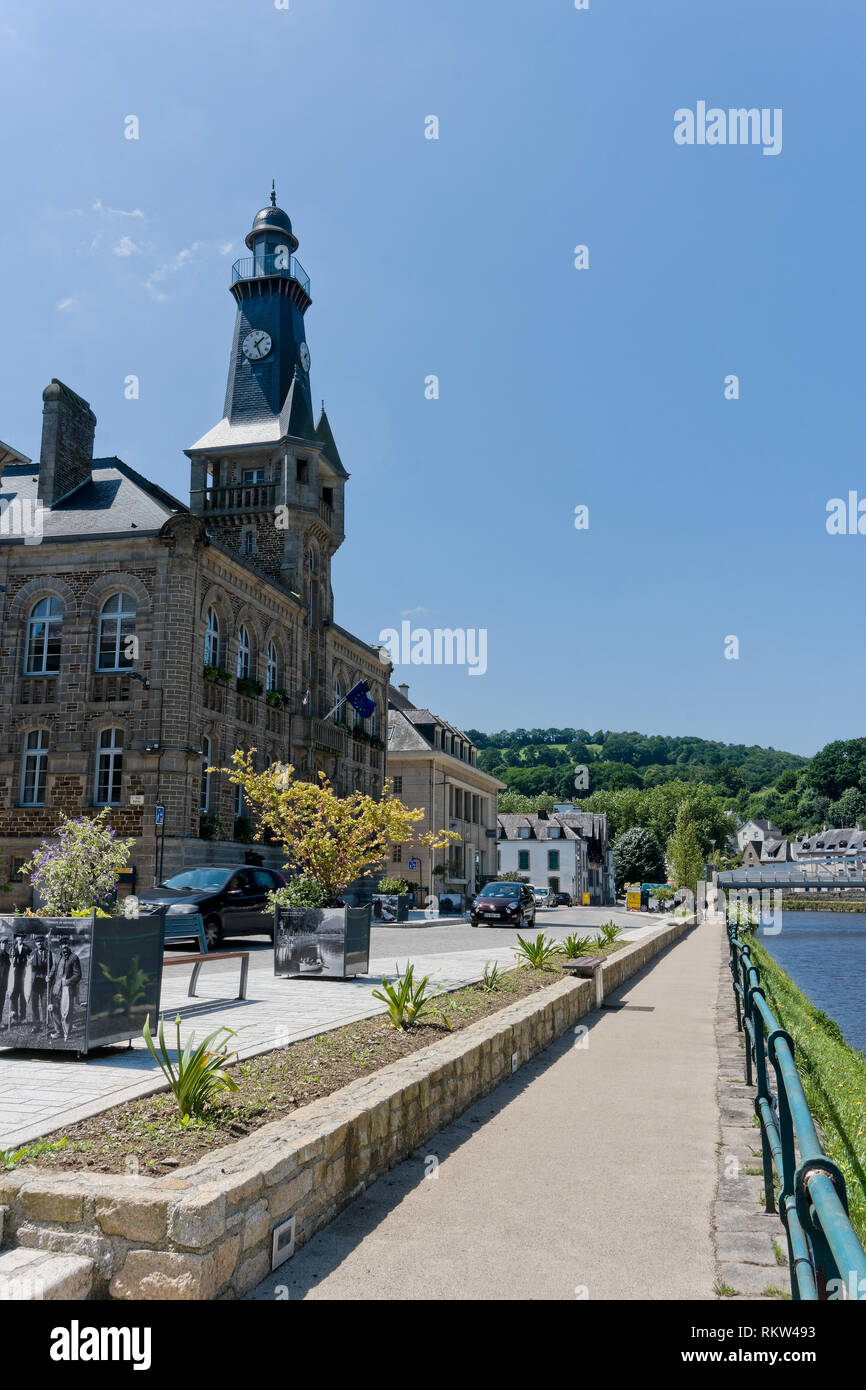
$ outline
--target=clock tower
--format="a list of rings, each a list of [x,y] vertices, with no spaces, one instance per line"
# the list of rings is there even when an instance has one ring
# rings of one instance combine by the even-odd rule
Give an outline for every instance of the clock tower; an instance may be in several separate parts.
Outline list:
[[[310,280],[296,256],[299,243],[287,214],[277,204],[273,187],[269,205],[256,214],[245,242],[249,254],[233,263],[230,289],[236,308],[223,418],[186,452],[191,461],[191,510],[205,519],[209,535],[257,570],[304,599],[311,631],[333,616],[329,562],[344,538],[344,484],[349,475],[343,467],[324,408],[314,422],[310,380],[311,359],[305,333],[305,315],[311,304]]]

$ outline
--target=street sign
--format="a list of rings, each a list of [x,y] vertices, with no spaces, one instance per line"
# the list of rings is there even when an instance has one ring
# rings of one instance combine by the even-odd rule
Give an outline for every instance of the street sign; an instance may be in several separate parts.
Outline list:
[[[129,799],[131,806],[140,806],[144,804],[144,795],[131,795]]]
[[[641,894],[639,890],[637,891],[627,891],[627,910],[640,910],[641,904]]]
[[[158,827],[164,825],[165,811],[165,807],[161,804],[157,804],[155,808],[155,825]]]
[[[413,871],[417,870],[419,866],[419,861],[414,859],[410,859],[407,864],[408,870]]]

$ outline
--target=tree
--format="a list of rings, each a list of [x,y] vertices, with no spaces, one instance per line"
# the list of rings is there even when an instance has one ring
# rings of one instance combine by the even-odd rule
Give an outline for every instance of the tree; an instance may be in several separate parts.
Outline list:
[[[118,876],[127,866],[134,839],[118,840],[114,828],[107,824],[108,807],[92,818],[84,817],[73,820],[65,816],[56,828],[57,842],[45,840],[19,872],[30,875],[31,886],[41,894],[44,915],[62,916],[92,911],[111,897],[116,890]]]
[[[498,812],[502,814],[529,814],[544,810],[548,812],[552,810],[555,800],[551,794],[541,794],[533,796],[524,795],[515,790],[510,789],[499,794]]]
[[[638,882],[659,882],[665,879],[665,863],[661,847],[655,835],[644,827],[637,826],[628,830],[615,841],[613,848],[613,860],[615,881],[618,888],[627,883]]]
[[[852,828],[866,818],[866,794],[856,788],[850,787],[842,793],[837,801],[832,802],[828,809],[828,816],[831,824],[837,828]]]
[[[829,743],[816,754],[808,768],[808,784],[817,792],[833,800],[838,799],[847,787],[855,787],[866,791],[866,737],[848,740],[839,740]]]
[[[667,846],[667,857],[675,888],[687,888],[695,892],[697,884],[703,873],[703,855],[699,841],[695,822],[692,816],[690,802],[682,801],[677,812],[675,827]]]
[[[422,810],[411,810],[393,796],[388,781],[380,801],[356,791],[345,797],[336,796],[323,772],[318,784],[294,780],[294,767],[275,764],[259,774],[253,769],[253,750],[233,752],[230,768],[208,770],[225,772],[233,784],[241,786],[248,801],[256,809],[258,824],[255,839],[261,839],[266,830],[286,849],[288,871],[317,889],[323,901],[309,905],[330,906],[355,879],[372,875],[375,866],[387,857],[391,845],[415,842],[414,825],[425,816]],[[456,832],[444,831],[424,833],[416,842],[430,849],[442,849],[461,837]]]

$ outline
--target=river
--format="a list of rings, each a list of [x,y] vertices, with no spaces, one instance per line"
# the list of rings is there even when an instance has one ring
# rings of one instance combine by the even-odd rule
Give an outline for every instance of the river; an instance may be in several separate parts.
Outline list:
[[[866,1053],[866,913],[808,912],[793,911],[782,913],[782,930],[775,936],[758,931],[758,939],[804,994],[840,1026],[847,1042]]]

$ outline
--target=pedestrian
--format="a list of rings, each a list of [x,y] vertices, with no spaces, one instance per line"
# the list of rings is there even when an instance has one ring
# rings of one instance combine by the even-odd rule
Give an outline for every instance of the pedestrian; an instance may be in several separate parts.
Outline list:
[[[30,960],[31,975],[30,1005],[32,1022],[36,1028],[41,1025],[45,1017],[46,1007],[48,960],[48,955],[43,942],[38,939]]]
[[[82,978],[80,961],[77,955],[71,951],[68,941],[64,941],[61,946],[60,957],[56,973],[60,988],[60,1017],[64,1041],[68,1040],[75,1007],[78,1003],[80,982]]]
[[[10,1006],[10,1022],[12,1026],[23,1024],[26,1020],[26,1000],[24,984],[26,972],[30,956],[30,949],[21,937],[15,937],[11,958],[11,966],[13,982]]]
[[[4,937],[0,941],[0,1029],[5,1029],[7,1025],[3,1023],[3,1019],[11,962],[9,951],[8,939]]]

